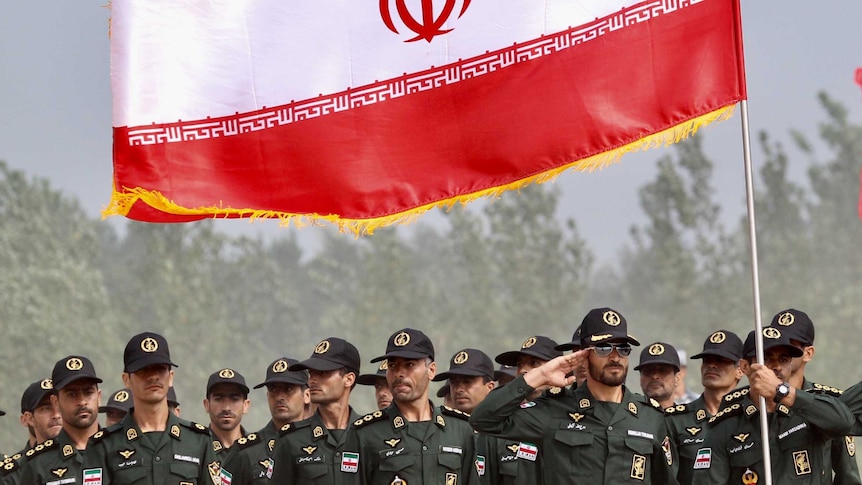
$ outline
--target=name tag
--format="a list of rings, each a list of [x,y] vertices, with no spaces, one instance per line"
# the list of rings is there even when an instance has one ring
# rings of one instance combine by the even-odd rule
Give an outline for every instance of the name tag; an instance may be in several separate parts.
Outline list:
[[[174,456],[174,460],[188,462],[196,464],[200,464],[200,459],[196,457],[184,455],[175,454]]]
[[[462,448],[458,447],[450,446],[441,446],[441,451],[445,453],[452,453],[459,454],[459,455],[463,454]]]
[[[642,438],[650,439],[650,440],[654,439],[654,435],[650,433],[634,430],[628,430],[628,435],[630,436],[634,436]]]

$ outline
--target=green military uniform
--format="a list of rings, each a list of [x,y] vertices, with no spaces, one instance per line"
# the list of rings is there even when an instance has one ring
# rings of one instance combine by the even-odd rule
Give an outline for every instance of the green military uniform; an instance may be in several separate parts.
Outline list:
[[[681,484],[691,483],[693,467],[697,452],[703,445],[708,427],[708,421],[711,416],[705,407],[706,406],[702,395],[688,404],[681,404],[665,409],[667,426],[670,437],[679,457],[679,464],[677,478]]]
[[[273,469],[272,453],[274,452],[279,431],[271,420],[265,427],[256,433],[252,433],[241,438],[231,447],[227,456],[222,462],[221,472],[224,482],[229,482],[233,485],[245,485],[269,483],[272,477]]]
[[[780,403],[769,417],[769,447],[771,451],[773,484],[831,484],[829,441],[842,438],[850,428],[852,417],[846,407],[830,396],[807,392],[798,392],[792,409]],[[748,394],[748,389],[744,388],[727,395],[720,411],[709,420],[709,429],[703,446],[698,450],[693,468],[693,484],[754,484],[763,479],[764,473],[760,427],[760,411]]]
[[[470,419],[470,423],[481,432],[508,439],[536,443],[543,451],[545,483],[563,484],[589,481],[602,484],[644,483],[665,484],[676,483],[675,470],[676,458],[670,443],[663,413],[643,396],[631,393],[624,386],[621,404],[598,402],[589,392],[588,386],[582,386],[563,398],[551,399],[544,397],[522,404],[523,400],[534,391],[521,376],[507,386],[489,395],[476,409]]]
[[[91,485],[130,484],[172,485],[188,484],[192,485],[221,484],[219,476],[220,466],[208,431],[205,426],[181,419],[169,412],[166,428],[164,432],[143,433],[134,422],[134,409],[120,422],[96,433],[90,440],[84,462],[84,479],[92,478]]]
[[[408,422],[400,412],[396,404],[363,417],[354,422],[355,434],[358,443],[359,467],[362,483],[369,485],[409,484],[444,485],[478,484],[478,477],[475,465],[476,458],[474,432],[467,421],[468,415],[447,407],[433,407],[429,400],[432,412],[431,420],[423,422]],[[352,442],[345,447],[345,452],[354,451]]]
[[[30,485],[62,484],[81,484],[81,474],[83,463],[83,453],[75,449],[74,445],[64,429],[53,439],[49,439],[24,453],[26,460],[22,465],[18,483]]]
[[[347,442],[348,434],[354,431],[350,428],[343,430],[330,430],[326,428],[318,412],[307,419],[284,426],[277,442],[273,457],[274,467],[273,480],[276,483],[329,484],[355,483],[357,479],[357,471],[350,463],[350,454],[345,463],[342,453],[349,450],[344,449]],[[349,418],[351,423],[361,418],[351,407]]]
[[[212,443],[214,449],[219,463],[224,463],[229,455],[229,453],[235,443],[232,443],[231,446],[224,446],[215,434],[211,427],[208,430]],[[245,429],[241,427],[241,434],[244,436],[248,435]]]
[[[26,447],[20,452],[5,458],[0,465],[0,485],[16,485],[19,483],[25,458],[24,455],[30,448],[29,441]]]
[[[855,456],[856,452],[855,441],[853,436],[846,436],[841,439],[837,439],[833,440],[831,448],[831,457],[832,469],[834,474],[833,485],[862,485],[862,481]],[[803,390],[810,392],[817,392],[826,394],[836,398],[841,396],[842,392],[838,389],[830,386],[826,386],[803,379]]]

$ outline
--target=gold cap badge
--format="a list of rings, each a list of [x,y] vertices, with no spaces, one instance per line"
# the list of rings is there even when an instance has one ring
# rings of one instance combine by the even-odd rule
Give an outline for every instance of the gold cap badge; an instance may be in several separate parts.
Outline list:
[[[226,379],[230,379],[235,377],[235,373],[232,369],[226,368],[219,371],[218,376],[221,378]]]
[[[330,342],[327,340],[323,340],[315,347],[314,352],[316,354],[323,354],[327,352],[330,348]]]
[[[468,361],[469,357],[468,353],[465,351],[460,351],[459,353],[454,356],[453,361],[456,365],[461,365]]]
[[[402,347],[407,345],[410,341],[410,335],[405,332],[399,332],[393,339],[393,343],[395,346]]]
[[[657,343],[650,346],[648,351],[650,355],[656,356],[664,354],[665,350],[664,346],[661,344]]]
[[[615,312],[610,310],[604,312],[602,316],[603,320],[607,325],[612,326],[617,326],[621,323],[621,319],[619,315]]]
[[[83,363],[81,359],[77,358],[71,358],[66,361],[66,369],[73,371],[80,371],[83,367]]]
[[[709,338],[709,342],[716,344],[718,344],[723,343],[726,339],[726,334],[722,331],[715,331]]]
[[[150,353],[154,352],[158,350],[158,343],[155,339],[151,337],[146,337],[148,338],[143,339],[141,343],[141,349],[146,352]]]
[[[537,340],[535,337],[530,337],[523,343],[521,347],[522,349],[527,348],[529,348],[536,344]]]

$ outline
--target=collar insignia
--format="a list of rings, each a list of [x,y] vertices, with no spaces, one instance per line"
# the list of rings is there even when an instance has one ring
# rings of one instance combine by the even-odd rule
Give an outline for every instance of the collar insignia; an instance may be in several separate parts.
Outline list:
[[[628,405],[628,411],[634,415],[637,416],[638,412],[637,406],[633,403],[630,402]]]
[[[323,436],[324,432],[322,427],[318,425],[314,428],[312,433],[314,438],[319,438]]]
[[[701,421],[707,417],[706,412],[706,411],[702,409],[698,409],[696,413],[696,419],[699,421]]]
[[[589,399],[585,398],[584,398],[580,400],[578,405],[580,409],[583,409],[591,407],[591,403]]]
[[[746,414],[749,416],[757,412],[757,408],[753,404],[748,406],[747,406],[745,410]]]
[[[180,429],[178,425],[172,425],[170,429],[170,434],[177,438],[181,437],[180,436]]]
[[[405,422],[402,416],[396,416],[393,420],[393,424],[395,428],[401,428],[405,426]]]
[[[223,447],[222,443],[218,440],[213,440],[213,449],[216,453],[217,452],[221,451]]]
[[[131,441],[136,440],[138,436],[137,431],[133,428],[129,428],[126,433],[128,442],[129,441]]]
[[[272,452],[276,443],[276,439],[272,439],[268,441],[267,446],[269,451]]]
[[[66,445],[65,444],[62,450],[63,457],[67,457],[73,454],[74,454],[74,448],[70,445]]]
[[[436,419],[437,424],[442,427],[445,427],[445,421],[442,415],[438,415]]]

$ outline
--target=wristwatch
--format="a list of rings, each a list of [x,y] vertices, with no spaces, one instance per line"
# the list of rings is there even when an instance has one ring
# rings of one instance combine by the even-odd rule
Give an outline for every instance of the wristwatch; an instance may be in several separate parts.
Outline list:
[[[785,382],[779,384],[776,389],[776,393],[773,399],[774,403],[780,403],[783,399],[789,395],[791,389],[789,383]]]

